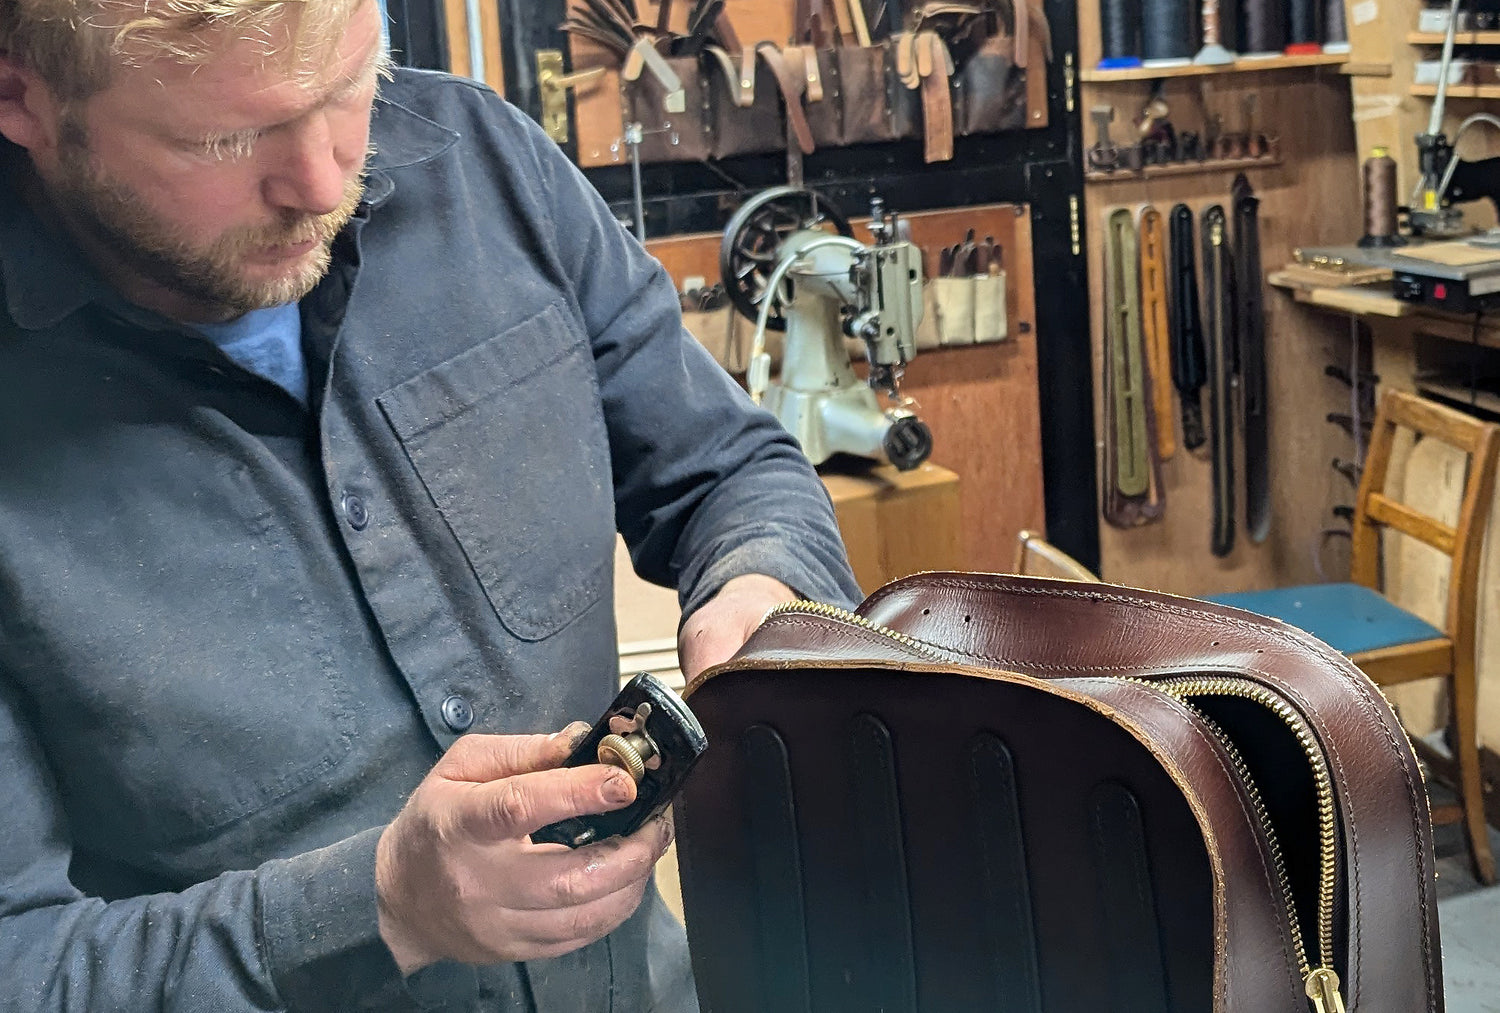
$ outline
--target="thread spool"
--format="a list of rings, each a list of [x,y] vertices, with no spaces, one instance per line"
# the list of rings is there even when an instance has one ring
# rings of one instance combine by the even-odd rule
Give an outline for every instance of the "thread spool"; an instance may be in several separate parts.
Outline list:
[[[1240,52],[1248,54],[1281,54],[1288,42],[1286,5],[1280,0],[1243,0],[1240,7],[1239,30]]]
[[[1287,0],[1286,12],[1287,44],[1285,51],[1288,55],[1305,55],[1322,53],[1322,0]]]
[[[1102,58],[1099,65],[1103,69],[1138,67],[1141,63],[1141,38],[1142,0],[1100,0]]]
[[[1196,52],[1195,24],[1193,0],[1143,0],[1141,31],[1144,62],[1147,66],[1189,62]]]
[[[1363,248],[1391,247],[1405,245],[1406,241],[1397,231],[1397,166],[1385,147],[1377,147],[1363,164],[1362,171],[1364,198],[1364,234],[1357,244]]]

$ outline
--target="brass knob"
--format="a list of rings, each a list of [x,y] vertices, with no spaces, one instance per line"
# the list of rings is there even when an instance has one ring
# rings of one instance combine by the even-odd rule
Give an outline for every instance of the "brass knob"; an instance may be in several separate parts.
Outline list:
[[[601,740],[597,749],[598,761],[604,764],[617,766],[629,773],[633,780],[639,783],[644,776],[646,769],[646,761],[655,753],[650,742],[645,736],[638,734],[620,735],[612,733]]]

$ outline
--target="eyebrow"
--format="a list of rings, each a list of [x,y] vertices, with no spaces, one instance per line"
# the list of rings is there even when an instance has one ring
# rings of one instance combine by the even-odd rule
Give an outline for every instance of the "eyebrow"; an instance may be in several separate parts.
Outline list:
[[[361,87],[373,76],[378,79],[390,65],[391,61],[385,41],[382,37],[376,43],[357,72],[333,83],[311,106],[286,120],[276,123],[230,131],[216,131],[186,139],[189,143],[206,151],[214,152],[245,153],[259,136],[346,97]]]

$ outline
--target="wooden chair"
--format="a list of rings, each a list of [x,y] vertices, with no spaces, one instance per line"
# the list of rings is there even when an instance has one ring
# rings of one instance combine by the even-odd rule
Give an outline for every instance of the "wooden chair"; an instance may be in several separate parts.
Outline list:
[[[1035,533],[1028,530],[1022,530],[1019,534],[1014,570],[1014,574],[1057,578],[1088,582],[1098,582],[1099,578],[1079,562]]]
[[[1308,586],[1216,596],[1213,600],[1280,619],[1311,633],[1347,655],[1380,686],[1440,677],[1447,681],[1459,796],[1458,806],[1433,807],[1433,823],[1463,822],[1476,875],[1485,885],[1495,882],[1496,872],[1486,826],[1478,747],[1476,645],[1479,572],[1485,529],[1492,507],[1500,443],[1500,428],[1408,393],[1388,389],[1380,402],[1356,505],[1352,550],[1351,583]],[[1448,525],[1388,497],[1384,491],[1398,425],[1466,452],[1470,458],[1457,526]],[[1384,526],[1403,533],[1452,558],[1445,623],[1441,630],[1395,605],[1381,593],[1381,530]]]

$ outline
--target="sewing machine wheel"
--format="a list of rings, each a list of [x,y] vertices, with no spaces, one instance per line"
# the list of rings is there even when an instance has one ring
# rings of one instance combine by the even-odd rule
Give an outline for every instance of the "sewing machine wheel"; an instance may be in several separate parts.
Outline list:
[[[767,292],[769,278],[776,266],[784,240],[794,232],[832,227],[840,235],[852,238],[852,230],[847,219],[828,199],[808,188],[787,186],[768,190],[747,201],[733,217],[726,228],[721,249],[721,272],[726,291],[735,308],[751,320],[757,319]],[[780,306],[773,303],[767,325],[770,330],[783,331],[787,325]]]

